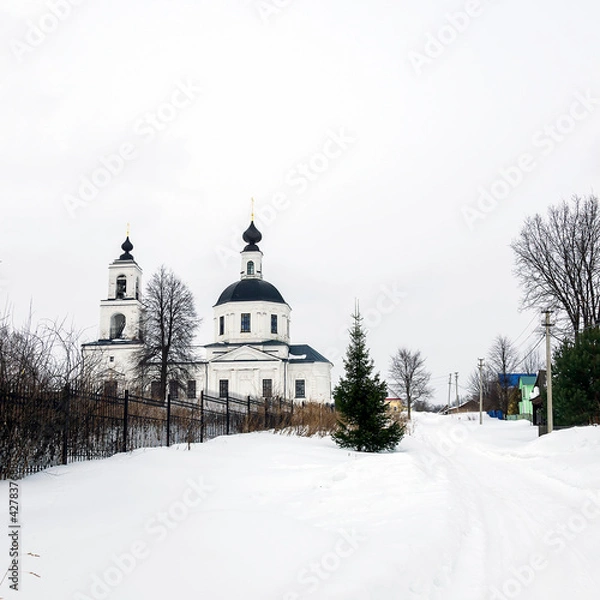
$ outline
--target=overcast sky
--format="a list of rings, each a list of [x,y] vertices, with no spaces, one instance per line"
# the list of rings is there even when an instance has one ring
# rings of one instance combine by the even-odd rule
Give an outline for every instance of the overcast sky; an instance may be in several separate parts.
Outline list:
[[[147,277],[164,262],[191,287],[203,319],[198,342],[212,342],[212,307],[224,287],[239,278],[240,235],[249,223],[251,196],[256,198],[257,224],[263,233],[264,273],[292,307],[292,341],[310,344],[335,362],[334,381],[340,374],[354,299],[358,298],[370,330],[368,340],[378,370],[386,376],[391,355],[400,345],[423,351],[435,379],[438,403],[446,400],[448,373],[458,371],[461,385],[499,332],[516,339],[522,350],[537,339],[535,312],[521,313],[510,245],[526,217],[576,193],[582,195],[600,190],[600,7],[593,0],[476,1],[202,0],[0,0],[0,166],[2,209],[0,241],[0,300],[21,323],[32,301],[35,319],[67,317],[91,339],[98,337],[99,300],[107,294],[107,264],[118,256],[129,222],[135,257]]]

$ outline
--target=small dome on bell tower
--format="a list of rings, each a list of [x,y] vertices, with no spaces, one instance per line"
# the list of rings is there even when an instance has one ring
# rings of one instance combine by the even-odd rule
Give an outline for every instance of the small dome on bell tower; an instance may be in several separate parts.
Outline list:
[[[130,254],[134,247],[129,238],[128,234],[125,242],[121,245],[121,249],[125,252],[119,257],[119,260],[134,260],[134,256]]]

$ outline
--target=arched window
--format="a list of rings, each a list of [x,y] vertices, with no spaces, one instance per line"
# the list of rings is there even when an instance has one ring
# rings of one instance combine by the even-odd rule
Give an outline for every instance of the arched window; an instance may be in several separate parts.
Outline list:
[[[253,261],[249,261],[247,264],[247,275],[254,275],[255,273],[255,268],[254,263]]]
[[[139,277],[137,278],[136,279],[135,297],[138,301],[139,300],[140,294],[140,281]]]
[[[110,334],[110,339],[122,338],[126,323],[126,319],[124,315],[120,313],[116,313],[111,317]]]
[[[116,280],[116,299],[124,299],[126,296],[127,280],[125,275],[119,275]]]

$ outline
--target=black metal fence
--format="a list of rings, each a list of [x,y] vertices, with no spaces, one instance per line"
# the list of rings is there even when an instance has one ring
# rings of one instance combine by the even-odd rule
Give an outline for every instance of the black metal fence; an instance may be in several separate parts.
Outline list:
[[[293,404],[288,400],[227,397],[202,393],[198,401],[185,401],[169,397],[163,402],[126,393],[122,397],[67,389],[60,392],[22,390],[14,391],[0,391],[0,479],[16,479],[49,467],[72,462],[106,457],[143,447],[152,447],[183,443],[200,443],[218,436],[285,426],[293,412]]]

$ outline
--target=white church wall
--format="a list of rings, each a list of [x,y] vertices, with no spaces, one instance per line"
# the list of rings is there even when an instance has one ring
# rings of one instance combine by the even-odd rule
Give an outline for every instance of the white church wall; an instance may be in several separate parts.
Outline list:
[[[95,345],[84,345],[82,350],[84,359],[87,363],[101,380],[117,381],[119,385],[119,393],[121,393],[126,389],[131,389],[134,384],[134,373],[133,356],[136,350],[141,349],[141,344],[120,344]]]
[[[222,363],[214,362],[208,364],[208,378],[207,393],[218,395],[220,387],[219,382],[227,379],[229,391],[232,395],[245,397],[249,395],[255,397],[262,397],[263,391],[263,380],[272,379],[272,395],[282,394],[284,389],[284,376],[283,363],[279,361],[266,361],[262,363],[240,362]]]
[[[121,314],[125,316],[125,329],[120,337],[127,339],[138,339],[139,335],[141,306],[139,302],[130,300],[101,300],[100,319],[100,339],[111,339],[111,321],[114,315]]]
[[[331,396],[331,367],[329,363],[319,362],[313,363],[290,363],[288,369],[288,388],[290,391],[290,396],[295,402],[309,401],[330,403],[332,401]],[[295,393],[297,380],[305,380],[305,398],[296,398]]]
[[[231,302],[215,307],[213,320],[215,341],[234,344],[239,343],[258,343],[271,340],[289,343],[289,335],[290,309],[287,304],[276,303],[261,301],[245,301],[243,302]],[[241,317],[242,313],[249,313],[251,323],[250,332],[241,332]],[[271,333],[271,318],[272,314],[277,315],[278,323],[278,330],[276,334]],[[220,334],[220,316],[225,318],[225,324],[224,335]]]

